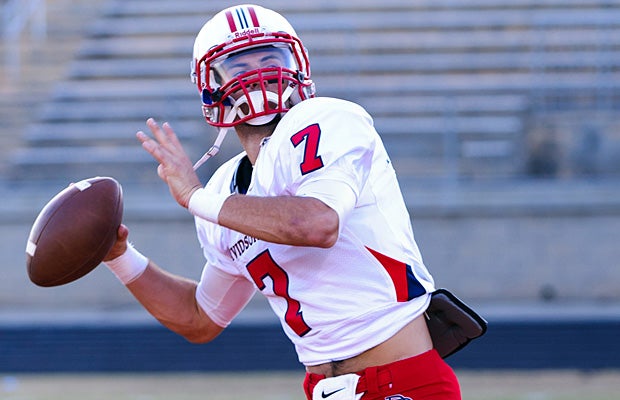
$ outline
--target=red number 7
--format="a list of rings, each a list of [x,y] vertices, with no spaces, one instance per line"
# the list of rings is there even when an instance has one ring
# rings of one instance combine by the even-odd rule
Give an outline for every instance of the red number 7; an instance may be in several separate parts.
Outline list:
[[[287,309],[285,315],[285,321],[296,334],[301,337],[308,333],[311,329],[304,321],[300,303],[289,296],[289,279],[288,275],[272,258],[268,250],[265,250],[250,262],[247,266],[248,271],[252,277],[254,282],[261,291],[266,289],[265,278],[269,277],[272,281],[274,294],[285,299],[287,303]]]
[[[304,159],[300,166],[302,175],[312,172],[321,168],[324,166],[321,156],[318,155],[318,148],[321,131],[318,124],[313,124],[294,134],[290,139],[295,148],[302,143],[305,139]]]

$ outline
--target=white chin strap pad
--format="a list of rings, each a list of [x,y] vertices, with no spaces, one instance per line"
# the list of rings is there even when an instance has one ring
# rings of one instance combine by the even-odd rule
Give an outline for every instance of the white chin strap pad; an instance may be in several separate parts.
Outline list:
[[[247,104],[249,109],[251,104],[257,113],[265,112],[266,106],[263,100],[264,100],[262,91],[254,91],[249,93],[249,101],[245,95],[239,98],[235,103],[236,113],[241,118],[246,118],[249,114],[244,113],[241,108],[242,105]],[[274,118],[276,114],[271,114],[251,119],[246,122],[251,125],[261,125],[269,122]],[[278,104],[279,98],[277,94],[273,92],[267,91],[265,92],[268,102]]]

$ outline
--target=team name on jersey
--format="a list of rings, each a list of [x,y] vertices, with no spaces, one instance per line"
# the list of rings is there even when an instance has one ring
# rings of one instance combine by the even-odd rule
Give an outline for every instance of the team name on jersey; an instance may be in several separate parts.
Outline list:
[[[244,237],[233,244],[229,249],[229,253],[233,261],[239,257],[248,249],[255,243],[259,240],[251,236],[245,235]]]

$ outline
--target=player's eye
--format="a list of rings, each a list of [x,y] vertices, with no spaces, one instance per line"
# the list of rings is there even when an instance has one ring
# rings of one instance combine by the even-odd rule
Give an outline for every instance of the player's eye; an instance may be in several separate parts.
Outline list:
[[[231,72],[231,76],[234,78],[236,78],[245,74],[249,72],[248,70],[239,70],[237,71],[233,71]]]

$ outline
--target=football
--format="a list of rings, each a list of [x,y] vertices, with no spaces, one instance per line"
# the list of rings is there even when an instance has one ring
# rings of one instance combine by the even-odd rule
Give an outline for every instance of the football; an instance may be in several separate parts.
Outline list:
[[[42,209],[34,222],[29,235],[26,248],[26,263],[28,276],[34,284],[44,287],[64,285],[84,276],[100,264],[115,242],[118,228],[121,224],[123,213],[123,200],[122,187],[115,179],[108,177],[93,177],[70,185],[54,196]]]

